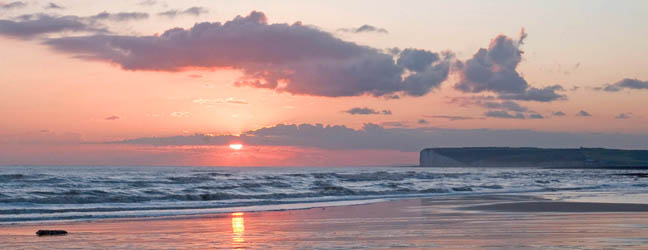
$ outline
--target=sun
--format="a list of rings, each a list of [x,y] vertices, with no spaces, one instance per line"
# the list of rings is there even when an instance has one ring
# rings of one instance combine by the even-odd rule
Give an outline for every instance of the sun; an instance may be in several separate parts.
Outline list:
[[[243,146],[242,144],[230,144],[229,147],[231,149],[236,150],[240,150],[244,147]]]

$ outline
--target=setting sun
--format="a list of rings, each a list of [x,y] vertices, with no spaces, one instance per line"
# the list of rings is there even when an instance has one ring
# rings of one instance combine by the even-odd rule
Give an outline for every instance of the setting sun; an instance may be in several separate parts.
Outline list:
[[[241,144],[231,144],[230,143],[229,148],[235,150],[239,150],[243,148],[243,145]]]

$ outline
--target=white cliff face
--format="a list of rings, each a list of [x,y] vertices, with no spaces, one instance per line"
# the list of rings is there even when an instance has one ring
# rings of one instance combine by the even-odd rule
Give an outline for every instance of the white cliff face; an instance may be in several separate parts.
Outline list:
[[[456,167],[465,166],[465,164],[445,156],[439,154],[434,151],[434,149],[425,149],[420,152],[420,166],[433,167]]]
[[[481,148],[478,147],[474,148],[431,148],[425,149],[420,152],[420,166],[429,167],[482,167],[486,168],[507,167],[563,168],[648,168],[648,150],[587,149],[583,148],[579,149],[553,149],[531,148],[503,148],[491,147]]]

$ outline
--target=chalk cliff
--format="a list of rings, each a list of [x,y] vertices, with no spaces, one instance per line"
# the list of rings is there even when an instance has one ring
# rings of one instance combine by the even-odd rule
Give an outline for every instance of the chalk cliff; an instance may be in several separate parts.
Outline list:
[[[523,148],[495,147],[467,147],[465,148],[433,148],[423,149],[420,153],[420,166],[433,167],[530,167],[553,168],[648,168],[648,150],[627,150],[592,148],[563,149]]]

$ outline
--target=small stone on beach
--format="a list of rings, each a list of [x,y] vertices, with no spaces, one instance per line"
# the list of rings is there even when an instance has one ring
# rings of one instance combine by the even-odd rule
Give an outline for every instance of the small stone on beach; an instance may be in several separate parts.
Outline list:
[[[41,236],[51,236],[66,235],[68,232],[64,230],[38,230],[36,233],[36,235]]]

